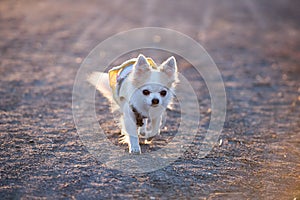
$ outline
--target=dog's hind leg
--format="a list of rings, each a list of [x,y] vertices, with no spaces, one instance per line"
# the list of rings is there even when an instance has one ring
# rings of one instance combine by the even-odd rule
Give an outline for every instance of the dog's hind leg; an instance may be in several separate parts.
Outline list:
[[[150,131],[147,129],[151,129],[151,126],[150,128],[148,127],[147,127],[150,120],[149,121],[146,117],[144,120],[143,118],[143,125],[140,127],[138,127],[138,135],[142,138],[143,138],[147,135],[147,131]]]

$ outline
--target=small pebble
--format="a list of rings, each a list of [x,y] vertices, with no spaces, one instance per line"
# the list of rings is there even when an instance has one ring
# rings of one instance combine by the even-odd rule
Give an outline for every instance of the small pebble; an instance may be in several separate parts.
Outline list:
[[[219,141],[219,146],[222,146],[223,142],[223,140],[221,138]]]
[[[79,64],[80,63],[82,62],[82,58],[78,57],[75,59],[75,62]]]

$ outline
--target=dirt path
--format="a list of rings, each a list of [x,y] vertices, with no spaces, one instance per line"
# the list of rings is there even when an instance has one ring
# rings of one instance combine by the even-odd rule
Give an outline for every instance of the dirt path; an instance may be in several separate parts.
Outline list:
[[[300,199],[300,62],[299,45],[300,39],[299,14],[300,4],[296,1],[279,0],[269,1],[252,0],[236,1],[232,0],[222,1],[133,1],[124,5],[124,1],[107,0],[98,2],[72,1],[1,1],[0,6],[0,146],[0,199],[31,199],[38,198],[58,199],[63,198],[88,199],[127,199],[131,198],[152,199],[188,198],[193,199]],[[78,137],[72,115],[72,89],[76,73],[82,61],[95,46],[108,37],[118,32],[144,26],[159,26],[174,29],[188,35],[203,45],[218,65],[225,83],[227,95],[227,116],[223,131],[220,137],[222,144],[215,147],[204,159],[197,159],[196,154],[197,145],[170,166],[154,172],[138,175],[129,175],[107,168],[91,156]],[[210,99],[204,83],[194,76],[191,66],[182,66],[181,72],[199,88],[198,94],[201,98],[200,111],[203,115],[201,126],[205,129],[209,114]],[[145,150],[155,150],[156,145],[164,145],[157,140],[150,149],[145,146]],[[99,116],[100,123],[107,116]],[[98,105],[106,109],[106,103]],[[105,123],[108,127],[113,124]],[[113,135],[112,140],[118,139]]]

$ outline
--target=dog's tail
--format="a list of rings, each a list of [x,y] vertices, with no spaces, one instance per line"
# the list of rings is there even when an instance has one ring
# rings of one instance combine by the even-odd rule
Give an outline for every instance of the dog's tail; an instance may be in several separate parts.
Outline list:
[[[105,97],[112,103],[114,103],[113,99],[113,95],[112,90],[110,87],[109,82],[109,77],[108,73],[96,72],[94,72],[90,74],[87,79],[90,84],[94,86],[97,90],[101,92],[101,94]]]

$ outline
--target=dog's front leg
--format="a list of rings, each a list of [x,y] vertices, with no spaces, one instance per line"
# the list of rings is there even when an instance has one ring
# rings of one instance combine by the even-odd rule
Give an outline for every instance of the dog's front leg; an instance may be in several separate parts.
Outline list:
[[[129,153],[138,154],[142,153],[141,152],[141,149],[139,144],[139,140],[137,131],[137,127],[134,115],[132,111],[128,105],[124,107],[123,120],[122,120],[123,122],[122,127],[124,134],[128,136]]]
[[[160,129],[162,118],[162,116],[160,116],[151,120],[152,131],[151,135],[153,136],[161,134],[160,133]]]

